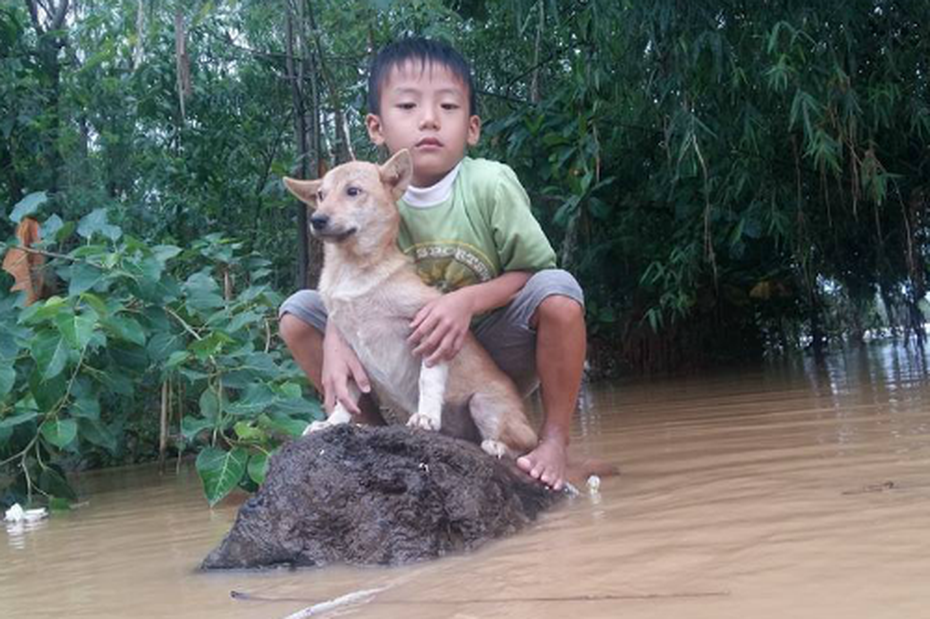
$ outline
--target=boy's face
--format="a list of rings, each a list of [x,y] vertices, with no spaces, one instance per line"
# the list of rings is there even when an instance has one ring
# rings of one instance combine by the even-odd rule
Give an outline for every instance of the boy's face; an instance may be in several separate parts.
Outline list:
[[[412,185],[422,187],[433,185],[449,172],[464,157],[466,145],[476,145],[480,136],[480,118],[469,114],[469,94],[464,82],[439,63],[408,62],[392,68],[382,86],[380,98],[380,115],[369,114],[366,121],[371,140],[377,145],[386,145],[391,154],[407,147],[412,153],[414,167]]]

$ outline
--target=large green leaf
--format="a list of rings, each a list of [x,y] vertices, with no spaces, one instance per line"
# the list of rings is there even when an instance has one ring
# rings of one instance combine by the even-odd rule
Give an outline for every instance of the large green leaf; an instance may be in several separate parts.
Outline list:
[[[74,440],[77,434],[78,427],[76,422],[71,419],[61,419],[56,417],[47,419],[41,426],[41,434],[48,442],[60,449],[62,449]]]
[[[46,192],[36,192],[29,194],[17,203],[10,215],[10,219],[15,223],[19,223],[25,217],[33,215],[37,211],[40,206],[48,200]]]
[[[227,495],[235,487],[246,472],[248,453],[244,448],[236,447],[228,452],[214,447],[206,447],[198,456],[196,460],[196,468],[202,481],[205,493],[210,506],[214,505]]]
[[[39,333],[31,344],[31,353],[37,364],[41,379],[47,381],[59,375],[67,365],[69,345],[59,332],[46,330]]]
[[[104,271],[94,265],[84,262],[78,262],[72,266],[68,292],[70,296],[78,295],[92,289],[105,275]]]
[[[64,339],[70,347],[76,350],[81,350],[87,345],[91,338],[94,330],[97,324],[97,319],[92,310],[89,312],[77,315],[72,313],[62,313],[55,317],[55,323]]]
[[[113,241],[118,240],[122,234],[122,230],[118,226],[114,226],[107,223],[107,216],[106,209],[98,208],[93,211],[81,219],[78,225],[77,230],[78,234],[85,239],[89,239],[95,234],[100,234]]]
[[[267,385],[261,383],[249,385],[242,397],[238,400],[229,404],[226,408],[226,412],[233,415],[246,416],[244,415],[254,416],[264,411],[274,403],[277,397]]]
[[[145,346],[146,336],[146,332],[140,323],[133,318],[122,315],[114,315],[101,321],[109,333],[118,338],[141,346]]]

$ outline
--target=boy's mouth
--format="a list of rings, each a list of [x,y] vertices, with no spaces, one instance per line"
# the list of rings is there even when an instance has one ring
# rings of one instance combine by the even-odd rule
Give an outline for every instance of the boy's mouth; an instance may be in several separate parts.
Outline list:
[[[429,137],[422,139],[415,144],[416,148],[436,148],[444,146],[441,141],[435,138]]]

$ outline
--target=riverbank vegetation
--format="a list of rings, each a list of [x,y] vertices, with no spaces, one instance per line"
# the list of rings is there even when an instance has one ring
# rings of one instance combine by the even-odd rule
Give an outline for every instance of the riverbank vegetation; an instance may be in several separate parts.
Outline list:
[[[281,189],[281,175],[311,178],[350,158],[376,159],[364,130],[366,66],[376,48],[407,33],[444,37],[474,62],[485,135],[475,154],[505,161],[518,172],[564,266],[576,273],[586,290],[592,365],[601,373],[671,371],[809,348],[815,351],[882,332],[922,344],[926,316],[927,216],[930,182],[930,4],[919,0],[639,2],[596,0],[228,0],[0,0],[0,252],[9,271],[0,275],[0,479],[7,503],[27,495],[64,499],[73,496],[63,474],[68,469],[130,462],[195,451],[211,502],[236,486],[260,483],[268,452],[319,413],[305,382],[275,337],[275,307],[285,293],[315,283],[321,253],[306,235],[306,212]]]

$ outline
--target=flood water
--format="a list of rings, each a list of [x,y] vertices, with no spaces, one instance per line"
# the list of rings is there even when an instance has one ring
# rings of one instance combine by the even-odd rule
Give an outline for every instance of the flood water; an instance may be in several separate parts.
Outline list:
[[[281,618],[313,604],[364,589],[385,588],[361,604],[345,606],[327,616],[397,618],[440,617],[610,617],[639,618],[930,617],[930,388],[926,360],[904,349],[885,347],[833,356],[820,366],[809,360],[686,378],[629,381],[589,388],[573,436],[575,452],[606,458],[620,467],[622,476],[604,480],[598,494],[584,493],[543,516],[531,529],[468,554],[404,568],[354,568],[339,566],[318,570],[200,574],[194,568],[231,526],[237,509],[233,501],[209,510],[191,468],[161,477],[152,467],[104,471],[81,476],[77,484],[89,504],[24,531],[7,528],[0,543],[0,617],[28,617],[229,617]],[[232,599],[230,591],[244,592],[261,599]]]

